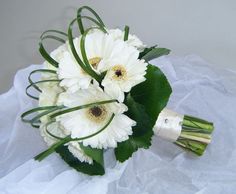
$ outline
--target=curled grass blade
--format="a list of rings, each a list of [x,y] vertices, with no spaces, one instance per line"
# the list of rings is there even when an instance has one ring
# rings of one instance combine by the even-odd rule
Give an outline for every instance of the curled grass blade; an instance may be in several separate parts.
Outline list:
[[[32,78],[32,75],[40,72],[41,73],[47,73],[56,74],[56,71],[47,69],[38,69],[33,71],[29,74],[28,79],[29,83],[32,84],[36,82],[33,82],[31,76]],[[40,92],[42,92],[40,88],[36,85],[33,85],[34,88]]]
[[[102,78],[102,76],[98,75],[93,69],[90,64],[87,57],[85,49],[85,41],[86,37],[89,32],[90,31],[94,29],[98,29],[104,32],[102,28],[98,27],[92,27],[88,29],[87,29],[82,36],[80,41],[80,45],[81,53],[83,58],[84,64],[85,62],[86,67],[92,76],[93,77],[99,82],[101,82]]]
[[[125,31],[124,36],[124,41],[127,41],[128,40],[129,32],[129,26],[125,26],[124,33]]]
[[[56,151],[57,148],[64,145],[65,144],[70,142],[71,141],[79,141],[90,138],[100,133],[107,128],[112,121],[115,115],[113,113],[112,115],[108,121],[101,129],[94,133],[90,135],[79,138],[76,138],[72,139],[69,134],[69,136],[67,136],[56,143],[50,147],[46,150],[35,157],[35,160],[41,161],[45,158],[51,154]]]
[[[31,83],[31,84],[26,87],[26,91],[25,91],[27,96],[28,96],[36,100],[39,100],[39,97],[34,96],[30,94],[28,90],[32,87],[36,88],[35,87],[37,86],[39,88],[37,85],[38,84],[49,82],[59,82],[62,80],[54,79],[56,80],[50,79],[52,80],[43,80]]]
[[[113,103],[117,101],[115,100],[105,100],[107,101],[103,101],[91,103],[79,106],[78,106],[71,108],[66,109],[61,111],[59,111],[51,115],[50,116],[51,119],[55,118],[55,117],[65,114],[75,111],[80,110],[82,109],[91,107],[100,105],[109,103]]]
[[[39,120],[39,119],[44,116],[57,110],[64,108],[64,106],[46,106],[42,107],[39,107],[31,109],[23,113],[22,112],[21,119],[22,121],[28,123],[34,124],[40,121]],[[36,113],[40,112],[42,113],[37,114],[37,115],[30,119],[25,118],[32,114],[38,112]],[[41,112],[42,111],[44,112]]]
[[[79,8],[77,12],[77,19],[78,17],[77,21],[81,34],[85,33],[84,32],[84,28],[81,16],[83,10],[87,10],[92,14],[93,14],[99,23],[104,27],[105,27],[105,26],[102,20],[98,14],[91,8],[88,6],[83,6]]]
[[[93,23],[97,26],[101,28],[103,32],[104,31],[106,34],[107,32],[105,28],[105,26],[104,26],[99,22],[93,18],[89,16],[83,16],[79,15],[81,16],[78,15],[77,17],[77,21],[80,20],[82,21],[82,19],[85,19]],[[78,23],[79,29],[81,28],[80,23]],[[84,34],[84,27],[82,25],[83,31],[83,33],[80,34]],[[81,33],[81,30],[80,31]]]
[[[52,137],[56,139],[61,140],[64,138],[57,136],[49,131],[48,128],[49,124],[50,126],[51,124],[56,122],[56,120],[53,120],[49,122],[45,125],[45,131]]]
[[[43,41],[46,39],[52,39],[58,41],[62,43],[65,43],[66,40],[55,35],[48,35],[48,33],[55,33],[59,35],[63,35],[63,36],[67,37],[67,34],[63,32],[56,30],[48,30],[44,32],[43,32],[41,36],[40,37],[39,47],[39,51],[44,59],[49,62],[49,63],[55,67],[58,67],[58,62],[50,56],[50,55],[46,50],[43,44]]]
[[[88,65],[87,65],[82,61],[77,52],[73,41],[74,38],[73,37],[72,28],[74,24],[77,19],[77,18],[73,20],[70,24],[68,30],[68,38],[70,47],[75,59],[76,59],[77,62],[84,71],[89,75],[95,79],[99,82],[101,80],[100,76],[96,74],[96,72],[91,69],[91,66],[89,69]],[[83,35],[81,39],[83,39]]]

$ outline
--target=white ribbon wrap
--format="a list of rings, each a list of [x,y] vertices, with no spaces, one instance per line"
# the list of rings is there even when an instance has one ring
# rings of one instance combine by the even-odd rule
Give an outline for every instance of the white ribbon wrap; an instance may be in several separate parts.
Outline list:
[[[177,140],[181,133],[182,128],[182,124],[184,116],[180,114],[166,108],[165,107],[159,115],[155,125],[153,129],[155,134],[156,135],[162,138],[171,142],[175,142]]]

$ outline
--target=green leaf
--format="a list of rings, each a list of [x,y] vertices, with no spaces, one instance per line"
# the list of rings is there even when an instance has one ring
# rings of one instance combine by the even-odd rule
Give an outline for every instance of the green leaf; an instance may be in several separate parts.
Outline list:
[[[131,157],[134,152],[138,150],[138,148],[143,148],[147,149],[151,144],[151,139],[153,135],[153,127],[159,114],[165,106],[166,106],[172,91],[167,79],[166,78],[159,68],[152,65],[148,65],[146,76],[146,81],[134,87],[131,91],[126,98],[125,103],[128,107],[128,112],[126,113],[129,117],[137,122],[137,126],[133,127],[133,133],[131,137],[127,140],[118,144],[117,148],[115,150],[116,159],[122,162],[126,160]]]
[[[125,103],[128,107],[128,112],[125,114],[137,122],[137,125],[133,127],[133,132],[132,136],[129,137],[129,139],[123,142],[119,143],[118,144],[117,148],[115,150],[116,159],[120,161],[120,162],[124,162],[127,159],[132,156],[133,153],[139,149],[137,148],[143,148],[148,149],[151,144],[151,140],[153,133],[152,128],[153,126],[149,116],[148,115],[145,111],[145,107],[142,105],[134,101],[132,97],[128,95]]]
[[[141,53],[140,51],[139,58],[140,59],[149,52],[153,49],[157,47],[157,45],[154,45],[154,46],[147,48],[149,47],[145,48]]]
[[[157,58],[164,55],[168,55],[170,52],[170,50],[165,48],[151,48],[153,49],[149,49],[149,51],[144,54],[142,54],[141,59],[144,59],[145,61],[149,61],[153,59]]]
[[[161,70],[157,67],[150,64],[149,63],[147,70],[147,72],[145,76],[146,77],[146,81],[132,88],[131,92],[130,92],[132,97],[133,97],[136,102],[141,104],[144,106],[147,113],[152,120],[153,125],[154,125],[159,114],[166,105],[172,92],[171,86],[170,85],[167,79]]]
[[[138,150],[140,148],[148,149],[151,145],[151,139],[153,135],[153,132],[149,130],[145,135],[137,137],[129,136],[131,137],[127,140],[118,144],[117,148],[115,150],[115,155],[117,160],[121,162],[123,162],[128,159],[128,158],[132,156],[132,154]]]
[[[89,175],[104,175],[105,173],[104,167],[103,164],[103,154],[102,150],[94,149],[90,148],[86,147],[88,148],[83,147],[83,150],[90,156],[94,156],[93,164],[91,164],[84,162],[79,161],[78,159],[74,157],[72,153],[69,151],[67,146],[61,146],[55,150],[57,151],[55,152],[59,153],[63,160],[70,166],[76,170],[80,172],[85,173]]]
[[[148,114],[146,112],[144,105],[138,103],[134,101],[134,100],[130,94],[128,94],[126,98],[125,104],[128,106],[128,112],[125,113],[128,117],[136,121],[137,123],[137,125],[133,127],[133,132],[132,136],[139,136],[144,135],[147,131],[148,130],[152,129],[153,125],[152,126],[152,121]]]
[[[102,166],[104,166],[103,154],[103,150],[101,149],[92,148],[89,146],[83,146],[83,145],[81,142],[80,145],[81,148],[87,156],[91,157],[91,158]]]

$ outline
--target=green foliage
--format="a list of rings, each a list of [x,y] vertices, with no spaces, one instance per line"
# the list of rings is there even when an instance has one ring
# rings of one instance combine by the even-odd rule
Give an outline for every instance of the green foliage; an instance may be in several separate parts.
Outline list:
[[[102,175],[105,173],[103,161],[103,150],[95,149],[90,148],[92,147],[85,147],[80,145],[84,152],[93,159],[93,164],[90,164],[86,162],[82,162],[80,161],[72,155],[73,154],[69,151],[67,146],[61,146],[56,149],[56,152],[59,153],[63,160],[70,166],[76,170],[80,172],[85,173],[89,175]]]
[[[122,162],[126,160],[131,157],[134,152],[138,150],[138,148],[143,148],[147,149],[151,144],[151,139],[153,135],[153,131],[152,129],[155,124],[157,118],[162,109],[166,106],[172,91],[167,79],[160,69],[152,65],[148,65],[146,77],[146,81],[136,86],[131,90],[130,94],[127,95],[125,103],[128,107],[128,112],[126,113],[129,117],[137,122],[137,125],[133,129],[133,133],[128,140],[125,141],[118,144],[117,148],[115,150],[116,159]]]
[[[126,104],[129,108],[128,112],[126,113],[129,117],[137,122],[136,126],[133,127],[133,135],[129,137],[129,139],[123,142],[119,143],[115,151],[116,158],[121,162],[125,161],[127,159],[132,156],[133,153],[139,149],[137,148],[148,148],[151,144],[151,138],[153,134],[152,128],[153,126],[150,118],[146,112],[144,106],[134,101],[134,100],[129,93],[126,99]]]
[[[139,58],[140,59],[149,52],[153,49],[157,47],[157,45],[155,45],[151,47],[146,47],[141,53],[140,51]]]
[[[206,121],[202,119],[191,116],[185,115],[182,124],[182,128],[181,133],[179,137],[176,141],[175,144],[199,156],[203,155],[205,151],[207,146],[211,141],[211,136],[214,129],[214,127],[213,123]]]
[[[164,55],[168,55],[170,52],[170,50],[165,48],[156,48],[156,46],[152,46],[154,47],[147,48],[146,47],[142,53],[141,51],[139,58],[142,59],[143,59],[148,62],[149,61],[156,58],[160,57]]]
[[[138,123],[133,129],[133,133],[127,141],[121,142],[115,150],[117,160],[122,162],[129,158],[139,148],[144,148],[146,149],[150,147],[153,134],[153,130],[152,129],[161,110],[166,106],[171,92],[171,88],[164,74],[156,66],[149,65],[147,70],[146,81],[133,88],[130,93],[126,96],[125,103],[128,107],[128,112],[125,114]],[[79,66],[89,75],[95,79],[100,83],[104,75],[97,74],[90,65],[85,52],[85,42],[86,34],[92,29],[97,28],[105,32],[106,30],[104,23],[94,10],[87,6],[84,6],[78,9],[77,16],[70,24],[66,33],[56,30],[49,30],[44,32],[40,37],[39,50],[41,54],[50,64],[56,68],[58,67],[58,63],[46,50],[43,43],[45,39],[51,39],[64,44],[67,40],[73,55]],[[95,149],[88,146],[86,147],[81,144],[79,145],[86,155],[92,158],[93,163],[91,164],[78,160],[68,149],[67,143],[71,141],[79,141],[96,135],[104,130],[110,123],[114,117],[113,114],[108,123],[101,129],[95,133],[90,135],[72,140],[70,136],[63,138],[43,152],[36,156],[35,159],[41,161],[50,154],[56,151],[68,165],[81,172],[91,175],[101,175],[105,174],[103,156],[103,150],[99,149]],[[87,105],[65,109],[65,107],[54,106],[50,107],[40,107],[28,111],[22,114],[22,120],[29,123],[33,126],[38,126],[41,117],[50,114],[52,121],[57,116],[70,112],[84,108],[90,104]],[[161,56],[169,54],[170,50],[154,46],[146,49],[140,53],[139,58],[148,61]],[[26,94],[37,100],[39,98],[28,93],[28,89],[33,88],[40,92],[41,91],[37,84],[44,82],[59,82],[62,80],[45,80],[34,82],[33,81],[30,76],[37,72],[41,72],[56,73],[56,71],[50,70],[37,70],[30,73],[29,80],[30,85],[26,89]],[[82,54],[82,59],[76,51],[73,39],[73,26],[77,22],[82,36],[80,46]],[[90,21],[96,26],[86,29],[83,23],[85,19]],[[129,26],[125,27],[124,41],[128,40],[129,32]],[[32,113],[36,113],[40,111],[36,116],[31,119],[27,119]],[[82,14],[83,9],[92,16]]]

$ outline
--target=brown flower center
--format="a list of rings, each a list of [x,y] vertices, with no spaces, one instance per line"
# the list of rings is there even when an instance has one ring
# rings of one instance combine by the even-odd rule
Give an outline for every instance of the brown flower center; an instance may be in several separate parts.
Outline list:
[[[118,80],[125,80],[127,75],[126,68],[125,70],[124,66],[120,65],[116,65],[112,68],[113,74],[113,79]]]
[[[98,64],[100,63],[101,59],[100,57],[94,57],[90,59],[89,58],[89,62],[91,66],[95,69],[97,69]]]
[[[94,106],[88,109],[87,115],[89,119],[95,122],[100,122],[104,121],[107,115],[107,112],[105,107],[101,105],[102,106]]]
[[[90,109],[91,112],[93,116],[98,117],[102,114],[102,111],[100,107],[94,107]]]

